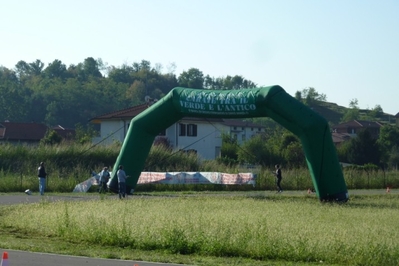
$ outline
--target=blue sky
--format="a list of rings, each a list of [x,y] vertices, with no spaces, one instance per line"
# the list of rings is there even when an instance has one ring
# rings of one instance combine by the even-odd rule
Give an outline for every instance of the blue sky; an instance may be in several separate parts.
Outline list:
[[[81,63],[86,57],[100,58],[109,65],[117,66],[148,60],[152,65],[161,64],[165,73],[173,62],[176,66],[174,73],[178,75],[189,68],[197,68],[207,75],[214,77],[241,75],[261,86],[280,85],[293,97],[296,91],[311,87],[327,96],[327,101],[348,107],[351,100],[357,99],[360,108],[372,109],[379,104],[385,112],[395,115],[399,110],[399,0],[393,0],[272,0],[118,0],[109,1],[79,0],[59,1],[29,0],[2,1],[0,12],[1,37],[0,50],[0,65],[13,69],[18,61],[23,60],[29,63],[39,59],[47,65],[57,59],[68,65]]]

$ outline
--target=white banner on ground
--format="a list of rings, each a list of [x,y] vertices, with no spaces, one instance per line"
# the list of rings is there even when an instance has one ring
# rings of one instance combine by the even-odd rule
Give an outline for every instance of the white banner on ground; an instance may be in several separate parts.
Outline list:
[[[244,173],[232,174],[216,172],[142,172],[138,180],[138,184],[147,184],[151,183],[166,184],[223,184],[227,185],[238,184],[249,184],[255,186],[256,180],[256,175],[252,173]],[[99,173],[92,173],[92,177],[79,184],[75,186],[73,192],[87,192],[92,185],[98,185]]]
[[[94,173],[93,172],[92,177],[77,185],[75,187],[73,191],[74,192],[87,192],[93,184],[94,185],[98,185],[98,174]]]
[[[140,184],[156,183],[163,184],[224,184],[228,185],[237,184],[250,184],[255,185],[256,179],[256,175],[252,173],[244,173],[232,174],[216,172],[164,172],[166,173],[158,172],[142,172],[137,183]]]

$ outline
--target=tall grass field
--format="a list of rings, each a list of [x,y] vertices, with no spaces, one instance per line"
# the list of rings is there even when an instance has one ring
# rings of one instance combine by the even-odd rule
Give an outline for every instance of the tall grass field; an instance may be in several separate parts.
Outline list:
[[[74,144],[67,145],[43,146],[9,145],[4,144],[0,145],[0,192],[21,192],[29,189],[34,192],[38,192],[37,168],[41,161],[45,162],[48,174],[46,192],[72,192],[75,186],[91,177],[92,172],[99,172],[104,166],[113,167],[120,150],[120,145],[116,144],[107,146],[78,145]],[[156,191],[167,190],[171,191],[182,190],[200,190],[204,191],[225,190],[275,190],[275,176],[271,174],[275,166],[265,167],[249,168],[238,165],[225,165],[215,160],[203,160],[194,154],[177,152],[160,146],[153,146],[146,160],[143,171],[164,172],[174,172],[178,171],[193,172],[223,172],[228,173],[251,172],[257,175],[256,186],[189,185],[148,185],[137,187],[136,191]],[[379,189],[388,187],[399,188],[399,171],[395,169],[384,171],[380,169],[374,170],[365,170],[361,168],[343,168],[344,178],[349,189]],[[284,190],[305,190],[314,188],[308,168],[287,169],[282,164]]]
[[[394,191],[399,187],[399,172],[396,168],[385,171],[379,169],[343,168],[344,177],[349,190],[377,189],[383,193],[363,193],[350,195],[350,199],[346,204],[320,203],[314,194],[307,194],[306,190],[314,188],[307,168],[293,169],[282,168],[284,193],[276,194],[273,166],[248,169],[238,165],[224,165],[216,160],[206,161],[192,154],[176,152],[156,146],[152,148],[142,171],[166,172],[185,171],[238,173],[251,171],[257,175],[256,185],[172,185],[150,184],[136,186],[135,195],[119,201],[113,194],[98,195],[94,185],[84,201],[61,201],[53,202],[47,197],[61,193],[71,193],[76,185],[89,178],[92,172],[99,172],[103,166],[113,167],[120,150],[120,145],[102,146],[72,145],[46,146],[0,145],[0,193],[23,193],[27,188],[34,192],[32,197],[37,197],[38,189],[37,169],[39,162],[44,161],[48,175],[45,195],[39,203],[0,206],[0,248],[8,248],[110,258],[159,261],[195,265],[238,265],[242,266],[277,265],[399,265],[399,193],[384,193],[387,186]]]
[[[1,207],[0,227],[15,232],[23,232],[27,240],[39,236],[58,239],[69,243],[91,246],[102,246],[104,257],[116,257],[107,249],[111,247],[123,248],[124,259],[137,259],[129,256],[129,250],[157,251],[162,253],[186,256],[191,265],[225,265],[200,258],[230,258],[230,265],[234,259],[248,261],[236,265],[268,265],[272,262],[279,263],[275,265],[399,265],[399,194],[385,194],[370,196],[352,196],[351,200],[344,204],[321,203],[312,195],[291,196],[261,192],[248,194],[241,194],[185,195],[164,197],[158,196],[133,196],[126,200],[104,197],[86,201],[72,202],[50,202],[43,199],[40,203]]]

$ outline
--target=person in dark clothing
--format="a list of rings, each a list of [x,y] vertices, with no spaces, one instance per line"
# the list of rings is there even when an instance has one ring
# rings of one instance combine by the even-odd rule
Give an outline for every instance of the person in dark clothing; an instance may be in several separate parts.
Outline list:
[[[39,189],[40,195],[44,195],[45,188],[46,184],[46,180],[47,174],[45,169],[44,162],[41,162],[38,168],[38,176],[37,174],[39,181]]]
[[[275,166],[275,172],[272,173],[276,176],[276,183],[278,191],[276,192],[280,193],[284,191],[283,190],[281,186],[282,175],[280,166],[281,165],[277,164]]]

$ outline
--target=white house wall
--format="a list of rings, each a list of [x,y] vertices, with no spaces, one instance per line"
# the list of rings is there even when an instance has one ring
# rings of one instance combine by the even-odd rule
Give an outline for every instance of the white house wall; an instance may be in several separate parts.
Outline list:
[[[235,130],[233,126],[229,126],[223,125],[223,127],[222,131],[228,133],[233,139],[235,134],[237,135],[237,143],[240,145],[254,136],[263,132],[265,132],[264,128],[254,127],[244,127],[244,129],[242,129],[243,127],[241,126],[237,126]]]
[[[204,159],[214,159],[218,156],[216,153],[216,146],[220,148],[222,143],[221,134],[217,127],[221,128],[220,125],[216,125],[208,123],[209,122],[183,120],[176,123],[170,127],[166,131],[166,136],[170,142],[174,149],[192,150],[196,150],[198,155]],[[186,124],[193,124],[197,125],[197,136],[179,136],[179,123]]]
[[[260,132],[256,126],[251,131],[251,127],[245,127],[242,131],[242,127],[238,127],[233,131],[233,127],[228,126],[217,123],[211,123],[206,121],[192,120],[181,120],[165,130],[166,136],[171,146],[175,149],[192,150],[196,150],[199,156],[204,159],[214,159],[220,156],[220,151],[222,144],[222,139],[221,137],[223,133],[230,134],[233,138],[233,134],[237,134],[237,139],[239,144],[243,144],[242,135],[245,135],[245,140],[249,139],[254,135],[264,131],[263,127]],[[113,143],[117,141],[123,143],[125,137],[131,120],[106,120],[101,123],[100,137],[94,138],[92,143],[100,143],[105,145]],[[197,136],[179,136],[179,123],[186,124],[184,125],[193,124],[197,125]]]
[[[110,120],[105,121],[102,121],[101,126],[100,133],[100,137],[94,139],[94,142],[97,143],[101,141],[102,144],[111,144],[115,142],[119,142],[123,143],[125,137],[127,132],[130,121],[116,120]]]

